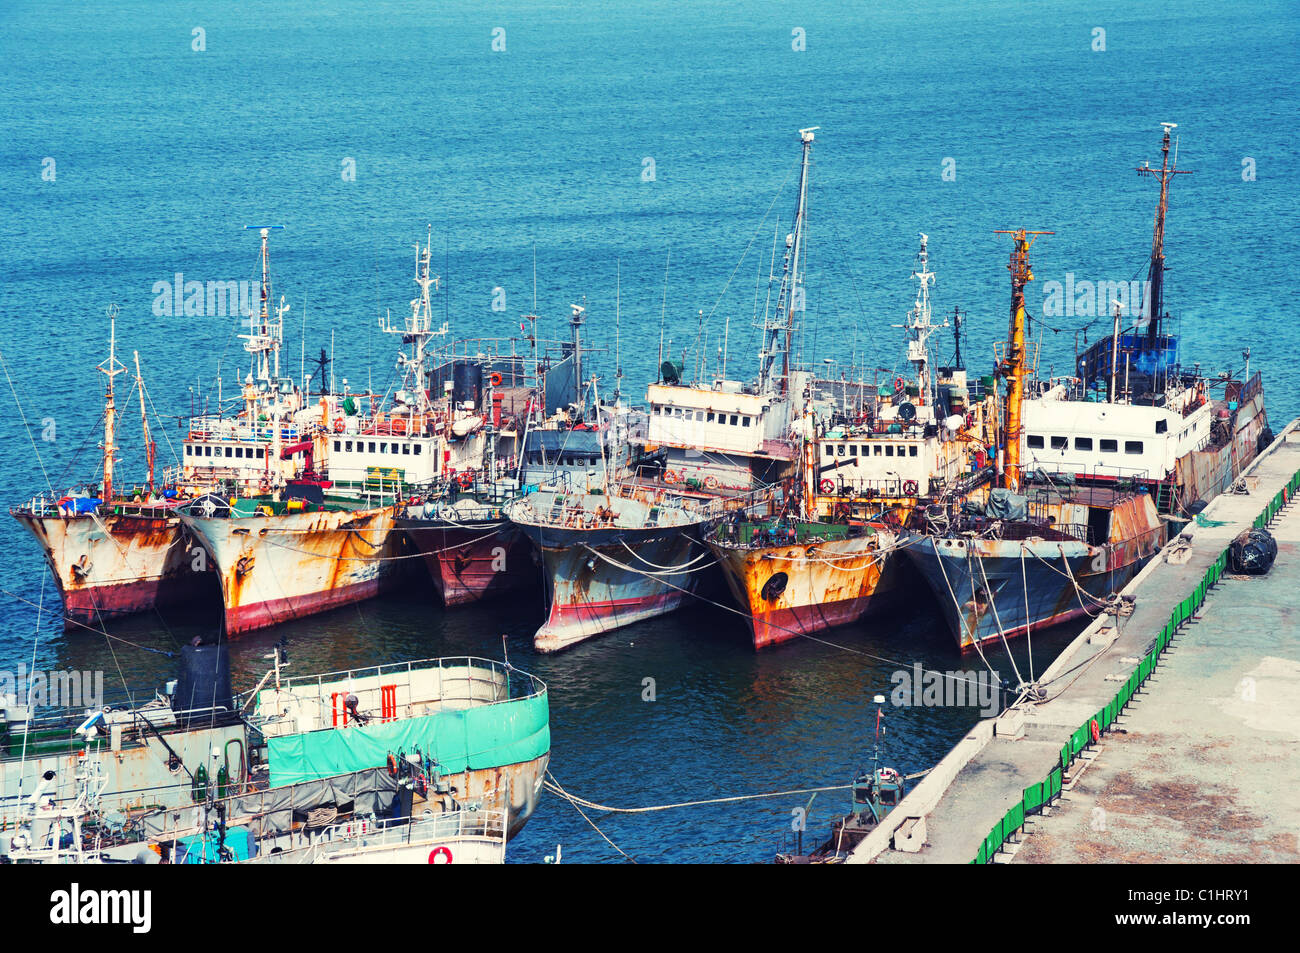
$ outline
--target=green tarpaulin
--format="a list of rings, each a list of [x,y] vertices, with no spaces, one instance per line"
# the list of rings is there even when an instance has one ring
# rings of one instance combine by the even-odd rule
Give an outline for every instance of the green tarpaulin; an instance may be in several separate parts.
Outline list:
[[[437,761],[443,773],[450,774],[529,761],[548,753],[550,745],[547,696],[541,696],[385,722],[319,730],[268,739],[271,786],[277,786],[330,777],[385,765],[389,754],[420,752]]]

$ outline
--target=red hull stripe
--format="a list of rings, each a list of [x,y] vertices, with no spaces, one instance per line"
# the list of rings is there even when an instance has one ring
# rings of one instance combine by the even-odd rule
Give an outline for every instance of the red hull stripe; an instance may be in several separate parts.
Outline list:
[[[227,637],[268,627],[295,619],[306,617],[335,608],[366,600],[379,594],[379,579],[374,579],[337,588],[328,591],[266,601],[245,606],[227,607],[225,614],[225,625]]]

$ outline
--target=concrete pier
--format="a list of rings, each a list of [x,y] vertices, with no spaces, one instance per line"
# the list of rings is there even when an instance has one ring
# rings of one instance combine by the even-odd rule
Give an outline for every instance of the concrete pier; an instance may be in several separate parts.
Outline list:
[[[1131,615],[1097,617],[1038,680],[1047,696],[979,723],[856,850],[849,863],[1094,862],[1300,862],[1300,799],[1295,795],[1300,729],[1300,503],[1281,506],[1269,525],[1280,547],[1277,562],[1266,576],[1220,575],[1191,619],[1181,623],[1160,652],[1171,615],[1214,571],[1231,540],[1255,523],[1300,472],[1300,433],[1295,422],[1245,471],[1240,492],[1222,494],[1124,590],[1135,599]],[[1142,685],[1093,741],[1089,735],[1093,714],[1115,705],[1116,694],[1139,680]],[[1019,811],[1041,783],[1047,804],[1040,810]],[[1153,650],[1157,657],[1147,678],[1140,666]]]

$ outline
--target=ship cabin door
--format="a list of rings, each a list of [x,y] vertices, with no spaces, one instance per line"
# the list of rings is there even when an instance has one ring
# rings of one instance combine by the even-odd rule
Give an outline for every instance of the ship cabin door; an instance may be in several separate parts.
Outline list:
[[[1088,544],[1095,546],[1105,545],[1109,541],[1112,510],[1107,507],[1089,507],[1087,539]]]

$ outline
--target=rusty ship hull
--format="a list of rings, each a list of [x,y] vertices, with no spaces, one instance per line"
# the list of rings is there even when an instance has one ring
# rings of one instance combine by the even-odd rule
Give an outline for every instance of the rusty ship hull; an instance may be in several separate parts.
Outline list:
[[[496,595],[526,587],[534,580],[536,573],[528,539],[514,526],[503,519],[470,521],[453,523],[435,518],[428,519],[408,516],[398,518],[396,524],[408,537],[423,557],[435,590],[444,605],[450,607],[475,603],[490,595]]]
[[[110,621],[156,609],[216,601],[216,587],[211,575],[201,570],[204,564],[175,511],[161,507],[102,515],[15,510],[11,514],[38,540],[62,598],[65,629],[87,626],[97,628]]]
[[[542,491],[508,505],[507,514],[529,540],[542,561],[549,606],[547,621],[535,632],[534,647],[544,653],[560,651],[599,634],[676,610],[690,597],[708,553],[699,536],[705,521],[677,506],[634,499],[588,495],[569,499],[561,492]]]
[[[813,538],[772,546],[743,546],[716,534],[707,540],[735,600],[746,612],[752,643],[756,650],[778,645],[827,629],[856,622],[870,611],[888,606],[899,595],[897,565],[888,553],[895,541],[894,533],[869,528],[860,535],[836,539]]]
[[[369,599],[379,594],[381,581],[397,552],[394,506],[247,516],[203,516],[192,510],[181,515],[186,527],[202,542],[215,566],[221,582],[225,634],[232,637]]]
[[[1177,460],[1174,483],[1179,487],[1181,497],[1188,503],[1196,500],[1209,501],[1227,490],[1264,447],[1271,442],[1260,379],[1258,374],[1247,385],[1242,395],[1243,400],[1225,423],[1231,434],[1221,445],[1191,452]]]
[[[928,583],[963,653],[989,642],[1021,636],[1034,629],[1064,623],[1085,615],[1096,616],[1110,594],[1119,592],[1159,550],[1165,541],[1165,528],[1149,495],[1143,492],[1116,506],[1112,513],[1110,538],[1096,545],[1046,529],[1025,538],[981,538],[977,536],[914,535],[904,538],[902,552]]]

